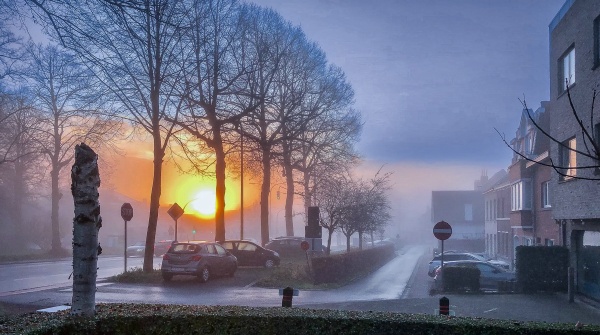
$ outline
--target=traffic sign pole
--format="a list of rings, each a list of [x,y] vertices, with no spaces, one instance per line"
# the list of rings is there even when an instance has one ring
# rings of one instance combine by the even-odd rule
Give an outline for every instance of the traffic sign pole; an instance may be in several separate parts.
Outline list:
[[[443,282],[443,277],[444,255],[444,240],[450,238],[452,234],[452,228],[450,224],[444,221],[440,221],[434,225],[433,229],[433,233],[435,237],[441,241],[441,254],[440,258],[441,258],[440,272],[442,276],[442,284]]]
[[[125,245],[124,252],[124,272],[127,272],[127,222],[125,219],[124,224],[124,247]]]
[[[124,220],[124,272],[127,272],[127,222],[131,220],[133,217],[133,208],[130,203],[124,203],[121,208],[121,215]]]

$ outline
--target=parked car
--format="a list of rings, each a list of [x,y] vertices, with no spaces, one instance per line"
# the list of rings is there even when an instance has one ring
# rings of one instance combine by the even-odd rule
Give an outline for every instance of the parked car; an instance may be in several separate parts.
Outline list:
[[[458,261],[465,260],[482,261],[487,262],[493,265],[509,270],[509,264],[503,261],[486,259],[485,257],[473,253],[459,252],[455,252],[451,251],[449,252],[444,252],[444,264],[448,261]],[[428,275],[433,278],[435,269],[441,265],[441,254],[437,254],[429,263]]]
[[[187,242],[175,242],[163,256],[161,267],[161,273],[164,280],[169,281],[176,275],[186,275],[197,276],[201,282],[206,282],[213,276],[220,275],[233,276],[237,269],[237,258],[216,242],[198,241],[189,241]]]
[[[270,268],[274,266],[279,266],[280,262],[280,255],[275,251],[264,248],[251,241],[245,240],[227,240],[220,244],[236,257],[240,266],[263,266],[267,268]]]
[[[127,257],[143,257],[145,252],[145,242],[143,241],[139,241],[134,244],[130,246],[127,247],[126,252]]]
[[[483,290],[499,290],[499,282],[512,282],[516,281],[516,275],[514,272],[510,272],[502,268],[484,261],[463,260],[461,261],[454,261],[444,262],[444,268],[454,267],[473,268],[478,268],[480,272],[479,287]],[[442,290],[441,270],[441,266],[438,266],[434,272],[434,290]]]
[[[272,240],[265,245],[265,248],[278,252],[282,257],[301,256],[305,255],[305,251],[301,247],[301,243],[307,239],[303,237],[291,236],[287,237],[279,237]],[[323,252],[327,248],[321,245],[321,249],[320,252]]]

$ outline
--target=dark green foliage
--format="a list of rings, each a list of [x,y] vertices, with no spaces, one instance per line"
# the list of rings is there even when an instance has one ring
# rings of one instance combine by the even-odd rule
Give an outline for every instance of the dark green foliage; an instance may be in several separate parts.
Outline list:
[[[347,253],[312,258],[312,269],[314,276],[314,280],[315,284],[326,283],[331,283],[348,280],[348,278],[353,278],[360,274],[371,272],[372,270],[380,267],[395,256],[394,245],[385,245],[379,247],[371,248],[358,251],[354,251]]]
[[[568,248],[560,246],[518,246],[516,249],[516,271],[518,284],[524,292],[535,292],[539,291],[558,292],[564,292],[567,290],[568,270]]]
[[[480,271],[478,268],[464,267],[444,267],[442,276],[443,278],[443,288],[444,292],[452,292],[469,290],[474,292],[479,291],[480,287]]]
[[[588,325],[576,330],[573,324],[543,323],[460,317],[452,317],[432,315],[358,311],[322,310],[277,307],[269,308],[226,306],[200,306],[133,304],[99,304],[96,309],[97,313],[94,317],[72,317],[67,310],[57,313],[29,314],[22,317],[4,320],[0,325],[0,333],[34,334],[38,335],[53,334],[117,335],[156,334],[412,334],[459,334],[463,335],[474,334],[507,335],[532,334],[597,334],[600,330],[600,326]]]

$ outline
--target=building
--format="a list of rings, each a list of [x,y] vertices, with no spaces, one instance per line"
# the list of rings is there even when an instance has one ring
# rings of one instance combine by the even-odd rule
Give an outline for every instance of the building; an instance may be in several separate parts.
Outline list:
[[[474,190],[438,191],[432,191],[432,205],[431,209],[432,217],[432,228],[438,221],[446,221],[452,226],[452,237],[444,242],[444,250],[455,250],[475,252],[483,252],[485,249],[485,238],[484,203],[482,191],[488,183],[488,176],[484,173],[479,181],[475,182]],[[438,249],[441,249],[441,245],[438,245]]]
[[[549,114],[546,110],[547,102],[542,102],[540,107],[534,110],[526,108],[522,110],[520,123],[511,144],[514,153],[513,158],[508,170],[510,189],[510,220],[512,240],[511,247],[513,251],[511,256],[514,264],[514,249],[521,245],[543,245],[550,246],[561,243],[558,226],[553,219],[551,202],[550,189],[552,170],[549,154],[550,140],[543,132],[549,128]]]
[[[510,210],[510,184],[508,180],[508,175],[505,170],[501,170],[494,175],[490,180],[494,180],[490,184],[487,190],[483,192],[485,207],[485,251],[487,256],[491,258],[503,260],[510,264],[513,258],[512,245],[512,233],[509,216]]]
[[[569,289],[600,300],[600,247],[600,175],[598,153],[600,134],[600,116],[597,108],[592,108],[594,91],[600,83],[600,2],[596,0],[567,0],[549,25],[550,45],[550,101],[546,107],[550,116],[550,135],[558,141],[550,145],[550,157],[557,167],[551,178],[550,188],[552,196],[552,212],[570,252],[570,265],[575,269],[575,282]],[[578,114],[581,126],[574,116],[573,109]]]

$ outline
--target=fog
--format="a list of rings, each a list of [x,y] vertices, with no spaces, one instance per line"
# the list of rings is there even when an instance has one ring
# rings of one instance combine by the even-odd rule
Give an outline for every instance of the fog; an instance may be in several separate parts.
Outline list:
[[[84,112],[75,123],[64,127],[76,139],[50,154],[49,131],[63,126],[45,122],[59,119],[43,115],[45,102],[54,100],[43,95],[44,76],[33,77],[36,54],[11,41],[14,65],[0,64],[0,256],[46,255],[54,250],[52,236],[59,235],[61,248],[72,251],[74,207],[70,181],[73,147],[81,141],[96,141],[101,183],[99,190],[102,224],[98,238],[104,252],[105,279],[120,272],[124,247],[146,241],[152,212],[158,207],[155,240],[217,241],[221,231],[227,240],[247,239],[261,246],[286,233],[286,177],[294,176],[293,235],[304,237],[308,219],[305,206],[321,203],[321,226],[334,215],[325,211],[328,199],[341,199],[336,205],[349,228],[348,213],[353,213],[363,225],[352,232],[348,249],[357,250],[359,233],[363,233],[364,249],[373,248],[386,255],[360,265],[389,262],[342,288],[317,287],[324,292],[305,293],[306,305],[413,298],[434,301],[428,288],[433,279],[424,275],[427,262],[440,242],[432,235],[432,192],[471,190],[482,175],[491,176],[510,165],[513,154],[497,132],[510,140],[518,127],[523,107],[518,99],[526,99],[534,108],[549,97],[548,25],[565,0],[446,1],[382,0],[252,0],[255,4],[272,9],[293,26],[306,44],[277,56],[302,54],[291,62],[318,64],[289,70],[310,89],[289,95],[308,96],[289,117],[285,97],[277,101],[279,91],[255,87],[256,78],[240,65],[236,75],[233,63],[208,65],[191,57],[171,60],[168,84],[173,87],[152,106],[143,94],[136,98],[132,85],[124,74],[115,75],[82,49],[70,45],[90,63],[78,69],[95,71],[82,86],[92,91],[95,101],[61,101],[68,121],[76,111],[94,109],[114,136],[99,132],[77,133],[92,123]],[[166,284],[173,277],[157,271],[164,281],[154,285],[148,298],[139,287],[128,291],[117,284],[98,293],[100,302],[114,301],[223,304],[227,302],[263,306],[267,286],[257,286],[259,271],[272,271],[261,258],[260,269],[235,264],[232,272],[205,291],[185,281]],[[215,65],[226,67],[235,80],[222,84],[228,89],[242,87],[234,93],[223,90],[214,95],[221,105],[208,106],[204,98],[205,82],[189,84],[185,73]],[[55,43],[26,15],[0,28],[10,30],[27,42]],[[31,286],[0,291],[0,297],[12,295],[29,300],[20,291],[42,292],[43,271],[55,271],[54,288],[63,288],[63,270],[40,266]],[[325,250],[303,250],[290,273],[269,273],[274,277],[311,276],[310,258],[324,256]],[[40,111],[24,116],[32,130],[32,142],[22,141],[16,149],[22,110]],[[211,119],[194,130],[196,114],[216,110],[228,115],[218,122]],[[333,254],[345,254],[346,238],[339,225],[331,240]],[[139,115],[150,114],[154,105],[162,105],[160,127],[153,128]],[[303,150],[306,143],[328,149],[314,155],[321,165],[307,166],[312,157]],[[252,27],[268,37],[278,36],[266,18]],[[156,159],[162,160],[159,193],[151,194]],[[132,204],[134,217],[126,224],[119,211],[124,203]],[[176,221],[167,212],[175,202],[186,210],[184,215]],[[61,167],[52,208],[51,170]],[[111,94],[98,89],[114,76],[119,78]],[[190,289],[207,300],[190,302]],[[287,79],[287,68],[276,81],[282,88]],[[163,259],[154,254],[153,267],[160,270]],[[66,64],[75,66],[77,57],[65,54]],[[372,236],[384,244],[381,250],[370,244]],[[262,57],[243,59],[263,67]],[[321,243],[327,245],[328,231],[323,227]],[[151,135],[165,153],[159,157]],[[374,180],[382,174],[388,177],[379,186]],[[190,67],[184,71],[174,70],[180,62]],[[300,119],[314,109],[323,113]],[[221,123],[217,136],[210,126]],[[269,173],[261,170],[268,157]],[[10,266],[11,273],[20,273],[18,266]],[[266,63],[279,71],[279,62]],[[297,129],[289,121],[299,117]],[[51,57],[40,51],[39,60]],[[51,225],[57,219],[59,234]],[[136,267],[148,260],[136,259]],[[245,163],[244,178],[239,174]]]

